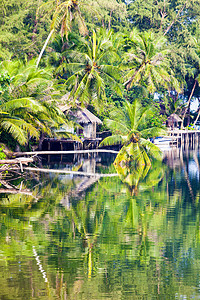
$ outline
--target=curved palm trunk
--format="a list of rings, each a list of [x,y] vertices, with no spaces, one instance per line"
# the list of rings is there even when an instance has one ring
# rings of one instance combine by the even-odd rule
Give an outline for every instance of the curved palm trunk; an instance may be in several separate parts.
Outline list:
[[[195,120],[193,125],[195,126],[199,118],[200,114],[200,108],[199,106],[198,114]]]
[[[196,88],[197,81],[196,79],[192,90],[187,103],[183,117],[183,121],[181,127],[182,130],[183,128],[184,120],[187,112],[190,105],[191,99],[194,93],[195,88]]]
[[[50,39],[54,31],[54,29],[52,29],[48,36],[42,49],[40,53],[36,64],[36,67],[37,69],[40,62],[41,58],[43,54]]]

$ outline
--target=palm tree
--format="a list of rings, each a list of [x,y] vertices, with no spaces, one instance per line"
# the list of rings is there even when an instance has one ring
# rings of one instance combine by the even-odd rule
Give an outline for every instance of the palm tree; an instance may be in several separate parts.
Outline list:
[[[35,61],[33,60],[26,64],[26,65],[20,61],[5,61],[0,64],[0,72],[8,75],[3,77],[3,83],[5,86],[5,79],[10,79],[6,81],[6,97],[4,96],[5,92],[0,94],[0,131],[5,133],[5,131],[15,139],[19,144],[23,145],[27,142],[29,137],[39,138],[40,134],[45,133],[51,136],[52,134],[52,129],[58,128],[65,123],[65,126],[68,122],[64,114],[56,107],[56,101],[52,99],[52,94],[57,93],[54,88],[54,82],[52,78],[52,75],[49,69],[37,69],[35,65]]]
[[[52,93],[55,92],[53,88],[54,81],[52,75],[52,68],[43,68],[37,69],[35,65],[35,59],[33,59],[26,63],[25,63],[20,60],[9,61],[3,61],[0,65],[0,73],[4,72],[10,76],[10,81],[9,90],[11,98],[32,97],[36,98],[40,100],[47,96],[51,90]]]
[[[152,165],[149,156],[157,159],[161,159],[161,153],[160,149],[148,140],[146,139],[150,137],[154,137],[165,134],[165,131],[161,128],[153,127],[145,128],[145,123],[148,118],[148,112],[149,110],[142,107],[138,100],[135,100],[132,104],[126,101],[123,108],[118,108],[111,112],[111,119],[107,119],[106,122],[107,127],[115,134],[106,138],[101,142],[100,146],[107,145],[119,144],[123,145],[115,160],[114,164],[119,164],[123,167],[127,165],[130,166],[130,164],[136,168],[138,173],[143,173],[145,167]]]
[[[51,25],[51,30],[47,38],[38,58],[36,65],[37,68],[47,45],[53,33],[59,28],[60,30],[61,36],[66,36],[67,38],[69,31],[70,33],[72,29],[72,25],[73,21],[77,21],[80,33],[84,35],[88,33],[84,20],[81,14],[80,7],[83,3],[83,1],[81,0],[65,0],[60,1],[54,0],[56,1],[48,1],[44,4],[42,6],[46,5],[52,7],[53,4],[53,13]]]
[[[22,98],[20,99],[10,100],[0,105],[0,134],[3,132],[7,132],[11,136],[21,145],[25,145],[28,140],[28,137],[35,137],[37,140],[39,137],[39,132],[37,127],[35,127],[31,119],[34,119],[33,115],[35,115],[40,112],[40,113],[44,113],[44,108],[36,101],[30,98]],[[26,120],[26,116],[29,116],[30,120]]]
[[[113,57],[116,57],[116,54],[113,49],[113,45],[108,35],[102,35],[100,31],[99,37],[94,30],[91,38],[85,39],[80,47],[77,51],[73,51],[72,54],[74,58],[74,63],[69,63],[64,66],[65,70],[71,72],[71,75],[66,82],[66,86],[67,85],[74,99],[80,101],[83,105],[88,105],[90,101],[94,105],[97,110],[101,107],[102,99],[106,98],[105,90],[106,86],[110,86],[116,93],[121,94],[121,88],[118,82],[120,81],[121,77],[120,72],[118,67],[114,65],[113,61]]]
[[[170,62],[168,57],[169,49],[167,48],[166,39],[163,37],[157,37],[151,32],[138,33],[136,30],[133,30],[127,42],[129,50],[124,56],[124,62],[123,67],[126,72],[125,75],[125,85],[128,90],[135,84],[146,86],[150,92],[154,92],[159,85],[168,88],[172,85],[178,88],[178,83],[173,76],[170,70]]]

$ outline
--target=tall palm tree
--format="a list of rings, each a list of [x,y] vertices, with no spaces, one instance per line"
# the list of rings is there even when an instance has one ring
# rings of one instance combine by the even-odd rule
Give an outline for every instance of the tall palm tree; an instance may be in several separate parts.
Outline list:
[[[128,47],[130,49],[124,56],[124,62],[123,67],[125,71],[125,85],[128,90],[135,84],[146,86],[150,92],[154,92],[158,86],[163,86],[168,89],[172,85],[178,88],[178,83],[170,70],[170,62],[168,57],[169,49],[167,48],[166,39],[163,37],[156,37],[153,32],[149,32],[139,33],[135,30],[133,30],[130,36],[127,40]]]
[[[82,0],[62,0],[60,1],[57,0],[53,1],[48,1],[44,4],[42,6],[46,5],[53,9],[53,13],[51,25],[51,30],[47,38],[38,58],[36,65],[38,67],[40,61],[44,51],[51,37],[55,31],[59,28],[61,35],[62,36],[66,36],[67,38],[69,31],[70,33],[72,29],[72,25],[73,21],[77,21],[80,33],[84,35],[85,35],[89,32],[88,31],[81,13],[80,6],[84,4]]]
[[[72,54],[74,62],[73,63],[69,63],[64,66],[65,70],[71,72],[71,75],[66,82],[66,85],[70,91],[72,96],[75,100],[79,100],[82,104],[87,105],[90,103],[94,105],[97,110],[101,107],[102,99],[106,98],[105,90],[106,86],[110,86],[112,90],[121,95],[121,88],[119,82],[121,78],[120,71],[118,67],[114,65],[113,59],[117,54],[113,49],[113,45],[109,37],[110,36],[99,34],[99,37],[94,30],[93,35],[87,39],[85,39],[80,47],[77,51],[73,51]]]
[[[116,110],[112,111],[110,116],[111,118],[106,120],[106,124],[109,129],[113,132],[113,135],[106,138],[101,142],[100,146],[107,145],[119,144],[123,145],[115,160],[115,164],[121,164],[123,168],[123,166],[127,164],[134,164],[137,170],[142,173],[145,167],[151,165],[150,156],[157,159],[161,158],[161,150],[147,139],[150,137],[154,137],[165,134],[165,130],[161,128],[154,127],[146,128],[145,123],[148,118],[148,112],[149,110],[142,107],[138,100],[135,100],[132,104],[126,101],[123,108],[117,108]]]

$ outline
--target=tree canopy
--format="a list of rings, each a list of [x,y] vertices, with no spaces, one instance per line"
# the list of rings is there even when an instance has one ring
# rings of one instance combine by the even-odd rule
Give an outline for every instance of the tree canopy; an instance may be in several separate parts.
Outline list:
[[[50,99],[58,106],[58,101],[65,93],[70,92],[74,102],[88,106],[102,118],[107,118],[112,110],[120,107],[124,107],[125,99],[133,103],[137,98],[143,106],[150,105],[157,108],[161,115],[160,120],[165,118],[174,110],[185,120],[185,125],[189,124],[190,108],[192,101],[199,98],[199,85],[198,81],[200,56],[199,49],[200,32],[199,28],[200,4],[198,0],[163,0],[159,1],[147,0],[124,1],[120,0],[104,1],[92,0],[28,1],[12,0],[8,2],[1,0],[0,21],[0,62],[1,60],[0,89],[1,101],[6,101],[16,98],[30,97],[38,101],[43,101],[44,106]],[[18,71],[11,72],[12,67]],[[156,111],[153,118],[157,118]]]

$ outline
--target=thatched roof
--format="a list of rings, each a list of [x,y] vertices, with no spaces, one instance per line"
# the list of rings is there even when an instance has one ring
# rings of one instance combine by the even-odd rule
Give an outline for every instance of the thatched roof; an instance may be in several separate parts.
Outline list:
[[[81,123],[84,124],[93,123],[102,124],[102,121],[87,109],[80,106],[79,106],[77,101],[75,101],[75,102],[77,109],[72,110],[72,107],[70,102],[72,101],[72,98],[70,98],[70,93],[66,93],[61,99],[61,100],[63,104],[62,104],[58,106],[63,113],[68,112],[70,112],[70,116],[71,115],[76,118],[77,121],[80,125]]]
[[[66,105],[59,105],[60,110],[64,113],[70,111],[70,115],[74,115],[73,116],[79,124],[84,124],[93,123],[102,124],[102,121],[87,109],[79,106],[77,109],[77,110],[72,111],[69,106],[69,104],[64,104]]]
[[[84,124],[93,123],[102,124],[102,121],[87,109],[85,108],[79,108],[78,110],[74,112],[74,115],[77,120],[78,123],[82,123]]]
[[[167,118],[168,121],[177,122],[183,122],[183,120],[176,114],[174,113]]]

